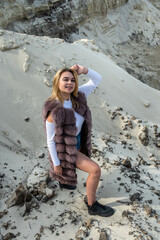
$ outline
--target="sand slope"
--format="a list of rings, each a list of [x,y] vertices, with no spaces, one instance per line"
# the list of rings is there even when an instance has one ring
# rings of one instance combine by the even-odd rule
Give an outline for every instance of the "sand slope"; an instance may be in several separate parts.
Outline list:
[[[8,209],[8,213],[1,218],[2,229],[1,233],[2,237],[9,232],[14,233],[17,240],[24,239],[101,239],[104,234],[110,239],[158,239],[160,215],[159,200],[160,196],[159,173],[159,127],[160,111],[159,106],[160,92],[136,80],[115,64],[112,59],[103,54],[93,42],[84,39],[70,44],[58,39],[53,39],[46,37],[29,36],[1,30],[0,35],[0,104],[1,117],[0,122],[0,148],[1,154],[0,158],[1,172],[0,178],[1,182],[1,212],[7,208],[5,202],[17,185],[22,182],[25,186],[30,177],[32,190],[38,187],[42,176],[49,167],[45,138],[41,115],[42,107],[45,100],[50,94],[53,75],[60,68],[64,66],[70,66],[76,63],[82,64],[99,72],[104,78],[97,89],[90,95],[88,100],[93,116],[93,153],[92,158],[99,163],[102,169],[102,175],[97,195],[99,201],[114,207],[116,211],[114,216],[106,219],[98,217],[94,217],[88,222],[91,217],[87,213],[83,198],[85,191],[84,185],[87,175],[78,171],[78,178],[79,182],[78,189],[73,192],[58,189],[56,182],[44,180],[45,184],[44,189],[54,189],[54,197],[45,202],[44,198],[47,194],[45,190],[41,199],[35,200],[33,196],[28,214],[26,210],[26,203],[22,206],[14,206]],[[85,76],[81,76],[79,81],[81,85],[88,80]],[[42,153],[46,154],[44,158],[38,158]],[[145,147],[141,142],[145,143],[149,144]],[[142,142],[138,138],[142,132],[141,138]],[[129,166],[125,163],[128,158]]]

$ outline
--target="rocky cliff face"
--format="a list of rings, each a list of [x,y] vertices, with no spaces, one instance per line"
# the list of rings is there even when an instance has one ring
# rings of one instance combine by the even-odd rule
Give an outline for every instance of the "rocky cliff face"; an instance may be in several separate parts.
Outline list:
[[[44,0],[40,1],[36,0],[8,0],[0,2],[0,26],[5,29],[11,30],[24,33],[38,35],[45,35],[53,37],[58,37],[66,39],[69,37],[70,33],[78,32],[78,24],[93,16],[94,15],[98,14],[102,15],[107,13],[108,9],[112,9],[122,5],[123,4],[129,0],[126,0],[70,0]]]

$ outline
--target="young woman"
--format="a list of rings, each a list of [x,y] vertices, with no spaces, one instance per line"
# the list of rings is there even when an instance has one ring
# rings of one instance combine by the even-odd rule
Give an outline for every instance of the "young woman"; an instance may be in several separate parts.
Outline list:
[[[95,89],[101,80],[102,77],[95,71],[80,65],[75,65],[70,68],[61,69],[56,74],[53,80],[53,87],[51,96],[45,103],[43,109],[43,116],[47,139],[47,143],[49,151],[49,156],[51,165],[50,172],[51,177],[59,181],[60,188],[72,189],[72,190],[76,188],[77,180],[76,168],[86,172],[89,174],[86,182],[87,196],[84,200],[88,208],[88,213],[91,215],[98,215],[108,217],[114,214],[114,210],[107,206],[101,204],[96,201],[96,193],[101,173],[100,167],[97,163],[90,159],[91,153],[91,114],[89,108],[88,108],[86,99],[91,92]],[[85,84],[79,87],[78,86],[78,75],[82,74],[84,74],[91,79]]]

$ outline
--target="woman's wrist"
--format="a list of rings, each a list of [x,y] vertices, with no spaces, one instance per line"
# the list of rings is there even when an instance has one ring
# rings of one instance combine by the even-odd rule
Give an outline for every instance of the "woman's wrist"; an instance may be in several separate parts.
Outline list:
[[[83,74],[87,74],[88,72],[88,68],[84,67],[84,69]]]

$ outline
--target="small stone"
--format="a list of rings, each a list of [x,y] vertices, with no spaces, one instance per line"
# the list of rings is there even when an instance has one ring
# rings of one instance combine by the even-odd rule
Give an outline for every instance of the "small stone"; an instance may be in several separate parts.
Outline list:
[[[124,218],[125,217],[129,219],[130,220],[133,218],[130,216],[134,214],[128,210],[124,210],[122,213],[122,217]]]
[[[37,200],[40,201],[42,199],[43,195],[44,194],[38,194],[36,197]]]
[[[133,147],[129,146],[128,148],[129,150],[133,150]]]
[[[151,200],[146,201],[150,204],[152,204],[153,201]]]
[[[45,77],[43,79],[45,85],[49,87],[52,87],[52,83]]]
[[[150,206],[146,205],[144,210],[145,210],[148,216],[151,216],[152,212],[152,208]]]
[[[90,217],[87,221],[87,227],[90,227],[93,221],[92,217],[91,219]]]
[[[155,144],[159,149],[160,147],[160,140],[159,136],[156,140]]]
[[[27,116],[24,120],[24,121],[29,122],[30,120],[29,116],[28,118]]]
[[[2,240],[10,240],[16,238],[16,235],[10,232],[8,233],[4,236],[3,235]]]
[[[136,4],[135,6],[134,4],[134,9],[137,10],[142,11],[144,9],[144,5],[142,4]]]
[[[137,192],[137,193],[134,194],[130,196],[130,200],[133,202],[134,201],[139,201],[143,198],[139,197],[141,196],[141,194]]]
[[[14,230],[18,228],[16,226],[12,226],[11,229]]]
[[[52,206],[55,204],[54,201],[50,200],[46,203]]]
[[[131,168],[131,161],[127,158],[128,159],[124,159],[122,163],[122,165],[123,165],[128,168]]]
[[[6,215],[7,215],[8,211],[9,210],[5,210],[1,212],[0,213],[0,218],[1,218]]]
[[[83,240],[85,236],[86,238],[88,236],[88,232],[84,229],[79,229],[76,234],[75,237],[76,240]]]
[[[7,230],[11,224],[9,220],[8,222],[3,222],[2,226]]]
[[[146,108],[150,107],[150,103],[149,102],[145,102],[147,103],[144,103],[144,105]]]
[[[48,199],[53,197],[54,195],[54,191],[52,189],[46,188],[45,191],[45,193]]]
[[[132,138],[131,134],[128,133],[124,136],[128,139],[131,139]]]
[[[142,131],[139,136],[139,139],[144,146],[147,146],[149,143],[148,131],[147,127],[146,127],[142,129]]]
[[[160,190],[154,190],[154,192],[153,190],[154,194],[160,197]]]
[[[0,178],[4,178],[5,176],[5,174],[4,173],[0,173]]]
[[[27,192],[25,187],[21,184],[14,190],[14,191],[11,195],[6,202],[8,208],[16,205],[20,205],[20,204],[24,203],[24,202],[26,195]]]
[[[41,238],[41,234],[40,233],[36,233],[34,237],[35,237],[35,240],[40,240]]]
[[[45,154],[43,153],[39,155],[39,158],[44,158],[45,156]]]
[[[48,199],[47,195],[46,197],[45,195],[42,200],[43,203],[47,203]]]
[[[102,230],[100,233],[99,240],[109,240],[109,238],[106,232],[107,231]]]

